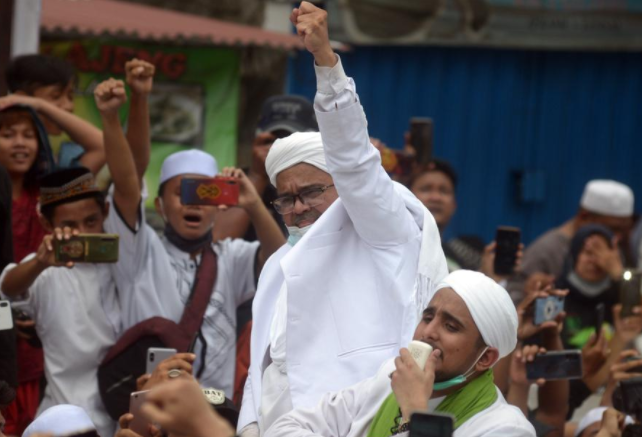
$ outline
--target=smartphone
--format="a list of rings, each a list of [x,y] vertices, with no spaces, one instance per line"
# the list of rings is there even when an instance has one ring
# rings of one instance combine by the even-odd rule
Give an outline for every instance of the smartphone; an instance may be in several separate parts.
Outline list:
[[[147,349],[146,373],[151,375],[156,368],[160,362],[177,354],[177,350],[173,348],[161,348],[151,347]]]
[[[555,351],[542,354],[536,355],[533,361],[526,364],[527,379],[534,380],[541,378],[548,380],[577,379],[582,377],[582,358],[580,350],[565,350],[563,351]]]
[[[496,244],[494,266],[494,270],[496,274],[504,276],[510,275],[513,273],[521,240],[521,232],[519,228],[505,226],[501,226],[497,228],[495,240]]]
[[[605,303],[600,303],[596,305],[595,312],[595,326],[596,340],[599,339],[602,334],[602,327],[604,323],[605,319]]]
[[[144,403],[149,390],[141,391],[130,393],[130,404],[129,411],[134,417],[130,424],[129,428],[140,436],[143,437],[151,437],[150,427],[150,423],[144,418],[140,412],[140,408]]]
[[[8,330],[13,329],[13,323],[12,310],[9,301],[4,300],[0,300],[0,330]]]
[[[622,306],[620,317],[628,317],[633,315],[633,308],[641,304],[641,296],[642,272],[631,270],[624,271],[623,279],[620,283],[619,287],[620,299]]]
[[[452,416],[444,414],[428,413],[412,413],[409,425],[409,437],[452,437],[454,429],[454,424]]]
[[[564,297],[558,296],[549,296],[544,298],[537,298],[535,301],[535,308],[534,319],[533,321],[535,325],[540,325],[545,322],[553,320],[564,310]]]
[[[410,142],[416,153],[416,160],[418,164],[426,164],[432,159],[433,151],[433,120],[429,118],[414,117],[410,119]]]
[[[70,261],[84,263],[114,263],[118,261],[119,245],[119,236],[115,234],[81,234],[73,236],[68,240],[60,240],[54,239],[54,248],[55,260],[58,262],[68,262]]]
[[[185,205],[224,205],[233,206],[238,205],[239,193],[239,187],[238,182],[235,178],[221,177],[213,178],[183,178],[181,182],[181,203]]]
[[[632,378],[630,379],[620,381],[620,389],[622,401],[622,411],[628,414],[638,417],[642,411],[642,378]]]

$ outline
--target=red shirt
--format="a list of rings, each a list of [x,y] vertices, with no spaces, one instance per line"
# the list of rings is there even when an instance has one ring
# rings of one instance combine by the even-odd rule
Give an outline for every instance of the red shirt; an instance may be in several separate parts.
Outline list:
[[[25,190],[20,198],[12,201],[12,221],[14,260],[19,262],[31,253],[36,252],[46,234],[45,229],[41,226],[36,209],[38,201],[38,190]],[[24,339],[18,339],[18,381],[22,382],[40,379],[44,372],[43,349],[31,347]]]
[[[36,208],[38,201],[38,190],[25,190],[21,197],[12,201],[12,222],[14,257],[14,261],[19,262],[31,253],[36,252],[46,234],[45,230],[40,223]]]

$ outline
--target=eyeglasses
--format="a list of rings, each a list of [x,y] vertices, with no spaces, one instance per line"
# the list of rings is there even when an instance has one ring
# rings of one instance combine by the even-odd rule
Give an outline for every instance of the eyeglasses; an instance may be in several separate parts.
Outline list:
[[[297,194],[283,196],[278,198],[271,202],[277,212],[282,215],[288,214],[292,212],[295,206],[296,200],[298,198],[302,204],[311,207],[317,206],[323,203],[323,194],[330,188],[335,186],[333,184],[326,186],[306,189]]]

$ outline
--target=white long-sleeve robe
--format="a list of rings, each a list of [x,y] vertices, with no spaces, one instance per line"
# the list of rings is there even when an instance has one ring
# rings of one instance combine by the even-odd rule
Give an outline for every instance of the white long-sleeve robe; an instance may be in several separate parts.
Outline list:
[[[382,404],[392,391],[389,374],[396,369],[392,358],[381,367],[375,376],[338,392],[325,395],[316,407],[308,409],[296,409],[283,416],[270,427],[264,437],[366,437],[371,423]],[[498,398],[493,405],[469,419],[454,432],[454,437],[535,437],[535,430],[519,409],[506,403],[498,389]],[[444,398],[442,397],[429,401],[429,412],[433,412]],[[401,433],[400,437],[407,436],[407,433]]]

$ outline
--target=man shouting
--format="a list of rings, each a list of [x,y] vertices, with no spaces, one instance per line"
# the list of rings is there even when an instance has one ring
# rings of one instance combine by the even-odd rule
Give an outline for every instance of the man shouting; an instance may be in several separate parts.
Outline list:
[[[278,191],[273,206],[282,215],[289,233],[288,242],[269,259],[262,272],[253,306],[254,323],[251,344],[251,364],[238,425],[243,436],[262,434],[281,416],[294,408],[314,406],[326,392],[339,390],[374,374],[381,362],[391,357],[411,339],[418,316],[425,307],[430,290],[448,273],[435,221],[426,208],[407,189],[391,181],[382,167],[377,149],[370,144],[366,121],[353,80],[345,75],[339,58],[330,47],[325,12],[304,1],[290,17],[306,47],[314,55],[318,89],[314,103],[320,133],[295,133],[274,143],[266,160],[266,172]]]

